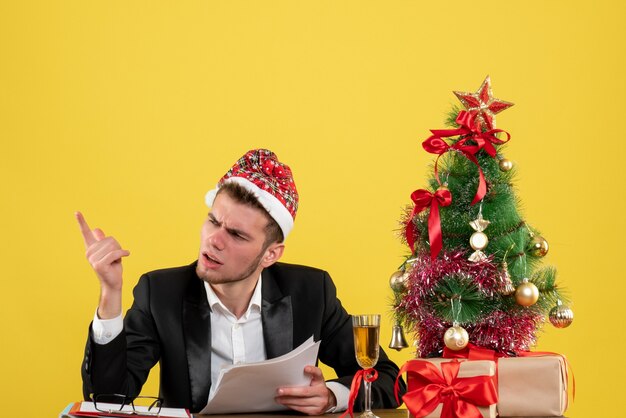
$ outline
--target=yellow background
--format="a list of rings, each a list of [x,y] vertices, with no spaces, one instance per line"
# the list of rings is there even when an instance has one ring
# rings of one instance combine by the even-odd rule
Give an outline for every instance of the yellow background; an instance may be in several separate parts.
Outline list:
[[[294,169],[302,204],[283,260],[326,268],[334,278],[348,311],[386,313],[382,336],[384,346],[390,335],[388,279],[407,253],[396,237],[399,216],[413,189],[424,187],[432,158],[420,148],[430,128],[442,128],[445,115],[456,100],[451,90],[476,91],[486,75],[491,75],[494,95],[516,105],[498,116],[498,125],[513,134],[506,154],[518,167],[517,189],[527,221],[541,230],[552,246],[545,261],[558,267],[560,282],[574,299],[575,323],[565,331],[546,326],[537,349],[566,353],[576,373],[577,399],[568,412],[569,417],[618,416],[624,370],[624,279],[621,269],[625,228],[623,109],[626,85],[624,6],[622,1],[480,1],[176,1],[3,1],[0,6],[0,226],[2,271],[0,285],[0,387],[2,416],[54,417],[68,403],[81,398],[80,365],[87,328],[97,303],[98,284],[87,263],[73,212],[81,209],[91,223],[114,235],[133,253],[125,262],[125,307],[131,303],[131,290],[141,272],[191,262],[196,255],[205,193],[242,153],[253,147],[269,147]],[[390,353],[399,364],[409,359],[412,352]],[[158,381],[152,377],[144,392],[155,395]]]

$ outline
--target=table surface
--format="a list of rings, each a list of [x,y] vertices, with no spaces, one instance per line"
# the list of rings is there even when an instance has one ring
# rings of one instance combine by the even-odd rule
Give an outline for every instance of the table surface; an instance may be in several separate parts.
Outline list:
[[[304,415],[286,411],[288,412],[267,413],[249,414],[210,415],[204,415],[194,414],[193,416],[197,418],[206,418],[210,417],[215,418],[274,418],[297,417],[307,417]],[[372,411],[380,418],[408,418],[409,416],[407,409],[379,409]],[[322,417],[337,418],[342,414],[340,412],[335,414],[327,414]],[[355,413],[353,417],[358,418],[360,413]],[[546,417],[525,417],[528,418],[548,418]],[[550,417],[553,418],[565,418],[563,417]]]

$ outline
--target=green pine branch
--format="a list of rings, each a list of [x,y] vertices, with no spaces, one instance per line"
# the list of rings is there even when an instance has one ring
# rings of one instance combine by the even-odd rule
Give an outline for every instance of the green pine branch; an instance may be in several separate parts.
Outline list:
[[[499,304],[496,298],[488,298],[482,293],[471,279],[461,274],[462,275],[447,276],[438,283],[434,290],[432,298],[429,302],[437,316],[449,322],[457,322],[461,324],[473,323],[477,321],[481,316],[486,315],[497,308]]]

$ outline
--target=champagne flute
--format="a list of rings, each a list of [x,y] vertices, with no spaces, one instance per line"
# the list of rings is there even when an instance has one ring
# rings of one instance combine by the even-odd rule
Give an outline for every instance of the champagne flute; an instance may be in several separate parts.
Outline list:
[[[352,317],[353,323],[354,343],[356,359],[360,367],[366,370],[374,367],[378,361],[379,351],[379,340],[380,318],[380,314],[366,314],[362,315],[355,315]],[[365,409],[359,418],[378,418],[371,410],[371,382],[365,378],[363,379],[365,394]]]

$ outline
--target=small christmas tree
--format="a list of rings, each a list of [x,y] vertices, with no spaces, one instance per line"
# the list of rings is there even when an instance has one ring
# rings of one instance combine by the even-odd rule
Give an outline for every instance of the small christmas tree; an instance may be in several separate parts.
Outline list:
[[[416,190],[411,196],[415,206],[407,208],[402,220],[403,238],[411,251],[398,272],[391,275],[390,284],[394,292],[394,310],[397,322],[413,332],[418,342],[417,353],[419,357],[440,356],[444,345],[450,350],[462,350],[468,343],[505,353],[529,350],[536,342],[537,334],[547,314],[556,327],[567,327],[574,317],[556,283],[556,270],[551,267],[539,267],[540,261],[548,253],[548,244],[537,229],[522,217],[512,183],[515,173],[512,163],[501,154],[503,146],[511,137],[508,133],[495,127],[495,115],[513,104],[493,98],[488,76],[476,93],[454,92],[466,109],[453,109],[448,121],[453,129],[435,130],[422,144],[426,151],[437,155],[433,175],[429,180],[429,189]],[[403,344],[398,339],[389,346],[400,349]]]

